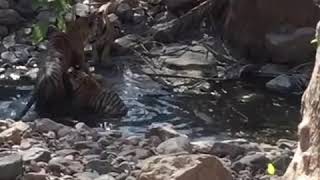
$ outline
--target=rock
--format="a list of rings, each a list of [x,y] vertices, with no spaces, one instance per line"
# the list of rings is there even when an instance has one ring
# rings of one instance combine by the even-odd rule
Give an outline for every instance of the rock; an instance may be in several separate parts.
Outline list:
[[[7,27],[5,26],[1,26],[0,24],[0,38],[1,38],[8,35],[9,31]]]
[[[270,161],[263,153],[257,152],[259,153],[250,154],[252,155],[247,155],[243,157],[239,160],[233,163],[232,165],[232,169],[233,169],[238,172],[238,171],[243,170],[247,167],[250,167],[253,171],[260,170],[265,170],[267,166],[267,165]]]
[[[15,1],[14,0],[15,4],[11,6],[24,17],[28,18],[32,18],[35,12],[34,10],[35,10],[32,5],[34,4],[29,2],[31,1],[29,0],[18,0],[20,1]]]
[[[296,148],[297,144],[297,142],[292,140],[284,139],[279,139],[276,143],[279,148],[283,149],[287,149],[292,150]]]
[[[82,172],[84,173],[80,173],[74,174],[74,177],[78,180],[93,180],[99,177],[100,176],[96,173],[88,172]]]
[[[94,170],[95,171],[99,173],[100,174],[105,174],[110,172],[112,167],[110,163],[111,162],[109,162],[105,160],[93,160],[89,161],[86,165],[86,169]]]
[[[48,179],[48,175],[44,173],[36,173],[30,172],[32,173],[28,173],[23,176],[23,179],[26,180],[46,180]]]
[[[89,6],[81,3],[78,3],[74,5],[75,13],[77,15],[81,17],[85,17],[89,15],[90,11]]]
[[[138,43],[140,39],[136,35],[132,34],[127,34],[129,35],[126,35],[122,37],[115,40],[115,46],[117,46],[117,47],[116,51],[120,54],[126,54],[130,52],[130,48],[131,48],[138,44]]]
[[[3,39],[2,44],[3,42],[3,46],[7,49],[11,47],[15,46],[16,43],[15,38],[16,37],[15,34],[10,34],[12,35],[7,36],[4,38]]]
[[[49,162],[49,161],[51,157],[51,153],[47,149],[35,147],[32,147],[32,148],[25,151],[21,151],[21,154],[23,158],[23,161],[26,162],[34,161],[38,162],[40,161],[45,162]]]
[[[9,63],[14,64],[18,62],[19,60],[16,56],[14,52],[6,51],[1,53],[1,58],[5,60],[9,61]]]
[[[19,129],[13,127],[8,129],[7,129],[1,132],[0,135],[0,143],[9,142],[13,142],[15,144],[20,144],[21,140],[21,131],[19,131]]]
[[[289,75],[283,74],[273,79],[266,83],[266,87],[270,90],[281,93],[286,93],[284,94],[291,93],[303,93],[303,92],[307,86],[309,81],[309,77],[307,75],[303,74],[295,74]]]
[[[159,41],[165,43],[169,43],[174,41],[177,29],[175,29],[175,23],[176,23],[175,19],[170,21],[158,24],[155,25],[151,27],[151,34],[153,34],[153,38],[157,41]]]
[[[211,152],[211,154],[215,155],[219,157],[221,157],[228,156],[232,158],[236,158],[237,156],[242,155],[245,153],[245,148],[237,144],[230,143],[226,142],[215,142],[212,147]]]
[[[98,135],[97,131],[92,128],[91,128],[84,123],[78,123],[75,125],[75,129],[79,132],[84,135],[90,136],[94,138],[96,138]]]
[[[72,149],[61,149],[63,150],[56,151],[55,154],[57,154],[59,156],[63,157],[71,155],[77,155],[80,153],[76,150]]]
[[[299,64],[302,63],[307,62],[313,57],[315,52],[315,48],[310,42],[314,37],[315,32],[314,28],[300,28],[291,33],[270,33],[266,35],[266,49],[272,58],[273,63],[295,63]]]
[[[120,3],[117,8],[115,14],[124,22],[129,22],[133,20],[133,15],[134,13],[132,9],[129,4],[125,3]]]
[[[163,1],[161,0],[148,0],[148,3],[155,5],[157,5],[161,3]]]
[[[24,22],[24,18],[19,15],[20,14],[15,11],[16,10],[10,9],[0,9],[0,24],[5,25],[15,25],[21,23],[23,20]]]
[[[178,136],[187,137],[186,135],[179,133],[175,130],[173,125],[168,123],[152,123],[148,128],[147,130],[146,137],[157,136],[159,137],[161,141],[164,141],[174,137],[180,137]]]
[[[225,12],[219,12],[222,13],[226,13],[223,30],[225,35],[225,38],[229,40],[232,45],[242,49],[247,56],[254,57],[258,60],[264,60],[267,55],[265,44],[266,43],[265,35],[273,31],[284,29],[283,32],[287,31],[291,31],[289,25],[293,27],[314,27],[320,16],[320,9],[314,4],[313,0],[302,1],[298,0],[286,0],[282,1],[272,0],[267,1],[265,0],[255,0],[254,2],[249,0],[244,0],[242,1],[235,1],[228,4],[229,7],[224,9]],[[220,4],[228,3],[230,1],[225,1]],[[282,11],[285,7],[286,11]],[[249,21],[247,17],[253,17],[249,19]],[[299,14],[295,13],[299,11]],[[300,60],[304,62],[304,59]],[[290,7],[287,5],[290,4]],[[301,46],[296,44],[294,45]],[[237,31],[233,30],[237,29]]]
[[[164,155],[152,157],[144,161],[143,164],[142,171],[138,179],[141,180],[162,180],[166,179],[175,180],[213,180],[211,179],[231,180],[232,178],[231,172],[225,168],[219,160],[215,156],[200,154],[196,155]]]
[[[0,9],[8,9],[9,8],[9,4],[7,0],[0,0]]]
[[[11,180],[16,179],[23,174],[23,165],[22,158],[20,155],[16,154],[10,154],[12,155],[8,155],[1,157],[0,158],[0,179],[3,180]]]
[[[93,154],[97,154],[101,153],[102,150],[97,142],[87,141],[77,141],[79,142],[75,142],[73,146],[76,150],[80,150],[87,149],[93,150],[91,151],[96,153]]]
[[[53,157],[48,163],[48,168],[53,172],[57,174],[59,174],[62,172],[66,174],[69,174],[80,173],[84,171],[84,167],[82,163],[78,161],[67,159],[67,156],[66,158],[58,157]]]
[[[167,6],[168,10],[178,16],[182,15],[184,13],[189,10],[197,4],[197,1],[189,0],[163,0],[164,4]]]
[[[43,119],[39,119],[35,120],[35,126],[34,128],[35,130],[40,132],[41,133],[48,133],[50,131],[57,132],[62,129],[64,129],[65,126],[61,124],[55,122],[49,119],[45,118]]]
[[[94,179],[95,180],[116,180],[116,179],[109,175],[103,175],[99,177]]]
[[[192,147],[188,138],[184,137],[175,137],[177,138],[172,138],[165,141],[159,145],[156,149],[157,152],[161,154],[168,154],[175,153],[186,152],[190,152],[192,151]]]
[[[175,70],[201,70],[203,73],[215,75],[216,71],[215,70],[216,68],[215,61],[211,53],[206,54],[207,50],[204,47],[200,46],[194,46],[189,48],[191,49],[187,51],[180,56],[176,57],[168,57],[164,62],[165,65],[169,68]]]
[[[17,121],[19,122],[16,122],[10,125],[11,128],[16,128],[17,129],[22,133],[23,133],[30,129],[30,126],[27,124],[21,121]]]

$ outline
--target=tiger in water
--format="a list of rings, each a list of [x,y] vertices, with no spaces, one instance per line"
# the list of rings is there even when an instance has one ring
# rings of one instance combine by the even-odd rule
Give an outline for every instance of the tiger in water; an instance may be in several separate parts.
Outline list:
[[[73,68],[69,68],[68,77],[72,90],[72,97],[71,95],[73,112],[77,115],[80,116],[90,115],[99,118],[118,118],[126,115],[128,110],[126,106],[123,101],[116,92],[106,88],[102,85],[101,80],[99,81],[93,76],[91,76],[84,72]]]
[[[64,105],[68,106],[70,94],[68,79],[66,79],[66,75],[67,71],[71,66],[82,70],[85,72],[89,73],[89,66],[85,60],[84,47],[86,43],[96,40],[98,24],[97,23],[100,15],[97,13],[93,13],[86,17],[77,17],[77,19],[67,24],[67,32],[54,32],[49,38],[49,42],[47,54],[40,68],[37,78],[37,82],[33,91],[31,97],[26,106],[22,111],[15,119],[21,119],[35,102],[35,109],[40,117],[48,117],[55,116],[59,114],[63,114],[65,109]]]

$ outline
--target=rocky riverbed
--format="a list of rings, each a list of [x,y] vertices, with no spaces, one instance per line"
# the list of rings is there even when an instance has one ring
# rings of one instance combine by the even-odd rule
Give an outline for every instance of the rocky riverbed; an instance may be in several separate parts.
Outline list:
[[[11,180],[18,177],[28,180],[45,180],[49,179],[74,180],[132,180],[136,179],[143,180],[162,180],[166,179],[201,180],[216,178],[222,180],[237,179],[241,180],[264,179],[270,179],[266,171],[267,163],[273,163],[276,168],[276,174],[281,175],[289,163],[296,145],[293,141],[282,139],[274,145],[250,142],[244,139],[238,139],[222,141],[211,139],[190,139],[187,135],[179,133],[173,129],[171,124],[166,123],[160,124],[152,124],[143,136],[124,136],[120,131],[97,128],[91,128],[82,123],[78,123],[72,127],[66,126],[48,119],[38,119],[33,122],[26,123],[7,120],[0,121],[0,180]]]

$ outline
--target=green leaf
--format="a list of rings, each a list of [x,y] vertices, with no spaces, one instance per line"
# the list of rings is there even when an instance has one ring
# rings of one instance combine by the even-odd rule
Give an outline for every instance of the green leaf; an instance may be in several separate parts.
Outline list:
[[[268,163],[267,171],[269,175],[275,175],[276,169],[272,163]]]
[[[38,22],[38,23],[33,25],[32,36],[32,38],[33,44],[37,44],[41,42],[45,37],[47,33],[49,24],[48,22]]]
[[[50,3],[54,10],[59,14],[62,12],[65,12],[71,9],[71,6],[68,0],[54,0],[56,1],[51,1]]]
[[[309,43],[313,44],[318,42],[317,39],[314,39]]]
[[[66,23],[63,15],[62,14],[58,16],[57,19],[57,25],[58,29],[64,32],[66,31]]]

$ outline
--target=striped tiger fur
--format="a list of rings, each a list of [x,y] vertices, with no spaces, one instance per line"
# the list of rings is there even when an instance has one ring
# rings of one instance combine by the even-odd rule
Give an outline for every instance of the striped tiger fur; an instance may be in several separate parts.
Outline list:
[[[125,116],[128,110],[126,106],[118,94],[111,90],[107,89],[98,82],[94,77],[95,76],[90,76],[84,72],[76,69],[71,69],[68,74],[68,78],[70,82],[72,89],[72,106],[74,110],[73,112],[76,112],[78,116],[83,116],[84,114],[89,115],[93,115],[97,117],[109,118],[113,118]]]
[[[98,11],[97,13],[99,13],[99,18],[95,19],[97,20],[98,29],[96,38],[97,37],[98,38],[93,45],[93,59],[96,65],[108,66],[112,65],[110,55],[111,48],[113,44],[115,39],[119,37],[120,31],[119,25],[117,25],[111,22],[108,16],[108,12],[107,9],[102,6]]]
[[[85,60],[84,49],[85,43],[94,40],[97,30],[97,14],[92,14],[87,17],[81,17],[74,21],[69,23],[67,27],[67,32],[55,32],[50,36],[47,54],[46,58],[40,66],[37,82],[33,91],[30,99],[26,106],[22,111],[15,119],[21,119],[36,101],[36,111],[39,113],[40,117],[46,117],[55,116],[57,112],[61,112],[61,106],[66,103],[68,98],[67,79],[65,78],[67,71],[70,67],[75,67],[89,73],[89,68]]]

